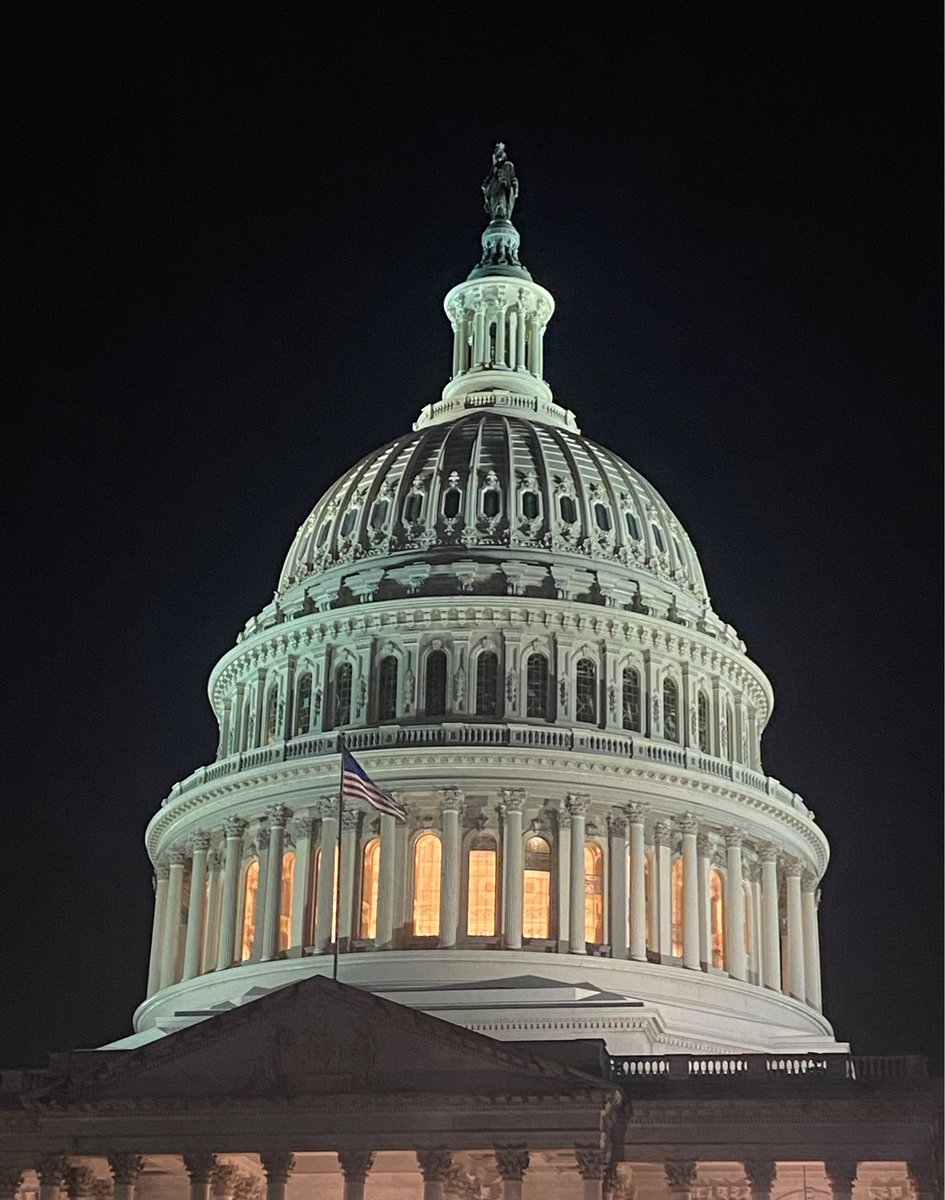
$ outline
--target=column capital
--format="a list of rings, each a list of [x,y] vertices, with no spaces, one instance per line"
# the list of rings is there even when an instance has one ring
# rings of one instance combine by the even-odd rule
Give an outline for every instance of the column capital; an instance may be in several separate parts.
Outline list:
[[[508,812],[516,811],[521,812],[524,808],[526,801],[526,793],[525,789],[519,788],[504,788],[499,790],[502,802]]]
[[[801,887],[802,891],[812,893],[816,892],[818,885],[818,879],[815,873],[806,868],[802,870],[801,881]]]
[[[697,834],[697,854],[702,857],[709,858],[712,852],[712,846],[709,834],[705,832],[701,832]]]
[[[13,1200],[24,1180],[21,1170],[17,1167],[3,1166],[0,1169],[0,1199],[5,1200]]]
[[[69,1200],[75,1200],[92,1195],[96,1178],[94,1171],[85,1164],[68,1164],[64,1176],[64,1185]]]
[[[360,813],[356,810],[346,810],[342,812],[341,826],[343,830],[350,831],[357,830],[360,816]]]
[[[775,1160],[759,1158],[747,1158],[742,1163],[752,1192],[765,1192],[770,1193],[777,1174],[777,1166]]]
[[[306,812],[295,815],[295,824],[296,836],[300,838],[311,837],[315,826],[315,818],[310,812]]]
[[[644,824],[650,806],[644,803],[635,802],[626,806],[625,810],[630,824]]]
[[[772,843],[761,848],[758,852],[758,857],[762,863],[769,862],[777,863],[780,856],[780,849]]]
[[[416,1156],[424,1182],[444,1182],[450,1173],[452,1165],[451,1152],[445,1148],[432,1148],[430,1149],[416,1149]]]
[[[599,1145],[577,1145],[574,1151],[578,1169],[583,1180],[598,1180],[603,1178],[607,1164],[607,1156]]]
[[[789,877],[795,877],[800,878],[803,869],[803,865],[800,859],[790,855],[785,854],[781,856],[781,864],[785,874]]]
[[[345,1181],[351,1183],[365,1183],[367,1176],[373,1165],[374,1159],[374,1151],[358,1148],[348,1148],[337,1152]]]
[[[224,834],[227,839],[241,839],[243,836],[248,826],[248,822],[242,818],[237,816],[232,816],[224,819],[223,824]]]
[[[591,801],[590,793],[568,793],[566,800],[567,811],[573,816],[584,816],[589,808]]]
[[[97,1177],[92,1186],[92,1195],[95,1200],[111,1200],[114,1190],[112,1180],[104,1177]]]
[[[158,880],[168,880],[170,872],[170,865],[166,856],[160,856],[155,864],[155,875]]]
[[[671,846],[672,828],[669,821],[661,820],[656,823],[654,830],[655,841],[658,846]]]
[[[210,1180],[212,1194],[219,1196],[233,1196],[240,1173],[238,1167],[231,1163],[217,1161],[212,1170]]]
[[[530,1156],[526,1145],[516,1145],[512,1146],[495,1146],[495,1154],[498,1170],[503,1181],[516,1181],[521,1182],[530,1162]]]
[[[279,827],[284,828],[288,820],[292,815],[292,809],[285,805],[280,803],[276,803],[268,806],[266,810],[266,816],[268,817],[270,828]]]
[[[858,1169],[858,1163],[856,1159],[824,1159],[825,1171],[834,1194],[840,1193],[847,1194],[852,1192]]]
[[[140,1155],[130,1152],[113,1152],[108,1154],[108,1161],[115,1183],[129,1185],[134,1185],[144,1165],[144,1160]]]
[[[927,1159],[920,1161],[910,1160],[906,1164],[909,1181],[918,1200],[923,1200],[941,1194],[941,1189],[939,1181],[936,1177],[935,1163]]]
[[[50,1185],[60,1187],[67,1172],[68,1163],[64,1155],[46,1154],[38,1157],[33,1165],[42,1186]]]
[[[285,1184],[295,1167],[296,1161],[293,1153],[283,1149],[259,1151],[259,1157],[269,1183],[278,1183]]]
[[[203,1185],[211,1182],[212,1175],[217,1163],[216,1154],[201,1152],[189,1152],[185,1151],[182,1155],[182,1161],[191,1183]]]
[[[312,807],[312,811],[315,817],[320,820],[336,818],[338,810],[338,801],[337,797],[327,796],[316,799]]]
[[[679,828],[683,834],[698,834],[699,830],[699,820],[690,812],[686,812],[677,822]]]
[[[268,825],[264,823],[259,826],[256,835],[256,839],[257,851],[266,850],[269,848],[271,839],[271,831]]]
[[[627,817],[616,813],[610,813],[607,817],[607,824],[610,834],[615,837],[626,837],[628,825]]]
[[[211,872],[221,870],[225,864],[225,859],[222,850],[218,849],[210,850],[208,857],[208,867]]]
[[[462,788],[455,787],[448,787],[440,790],[440,804],[442,812],[456,812],[461,814],[464,810],[465,806],[465,794]]]
[[[753,883],[760,882],[762,871],[761,863],[757,861],[752,861],[746,864],[746,876],[749,882]]]
[[[695,1183],[697,1172],[697,1163],[693,1160],[667,1160],[664,1164],[665,1175],[668,1187],[672,1191],[688,1191]]]
[[[211,835],[208,831],[202,830],[198,830],[191,837],[192,853],[199,850],[208,851],[211,844]]]
[[[178,845],[169,848],[167,855],[170,866],[173,867],[177,866],[184,867],[189,859],[189,855],[186,847],[182,845]]]
[[[741,847],[745,839],[746,835],[745,831],[737,826],[734,826],[724,831],[724,838],[726,846],[730,848],[737,848]]]

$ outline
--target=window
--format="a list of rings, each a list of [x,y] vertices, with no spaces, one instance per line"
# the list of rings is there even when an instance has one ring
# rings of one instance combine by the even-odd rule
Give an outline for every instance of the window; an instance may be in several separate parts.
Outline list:
[[[458,489],[454,488],[450,488],[445,493],[443,505],[443,511],[445,518],[452,519],[458,515],[460,508],[461,495]]]
[[[683,924],[684,920],[683,883],[683,862],[681,858],[677,858],[672,862],[671,871],[671,920],[672,956],[681,957],[684,952],[684,937]]]
[[[386,499],[378,499],[374,504],[371,517],[371,525],[375,530],[379,530],[383,528],[386,522],[390,502]]]
[[[585,887],[585,941],[596,946],[604,942],[603,896],[603,856],[600,846],[593,842],[586,842],[584,853]]]
[[[252,953],[255,939],[256,911],[259,880],[259,860],[252,860],[246,870],[244,885],[241,961],[245,961],[249,959]]]
[[[493,488],[489,488],[483,494],[483,513],[485,517],[491,519],[497,517],[500,512],[500,499],[499,492]]]
[[[362,853],[361,902],[359,936],[363,939],[372,939],[376,938],[380,855],[380,839],[375,837],[366,843]]]
[[[278,699],[278,688],[274,686],[270,689],[267,698],[265,725],[265,739],[264,744],[269,745],[276,741],[277,725]]]
[[[312,676],[309,672],[301,676],[298,687],[295,727],[296,735],[308,733],[311,721],[312,689]]]
[[[347,538],[351,536],[358,514],[358,509],[349,509],[345,514],[343,518],[340,530],[340,538]]]
[[[478,835],[471,841],[468,856],[467,914],[467,936],[495,936],[496,926],[497,872],[497,853],[494,839],[484,835]]]
[[[404,521],[410,523],[418,521],[421,516],[423,505],[423,498],[422,493],[412,492],[407,496],[404,508]]]
[[[712,952],[712,965],[717,968],[724,969],[724,884],[721,872],[714,867],[710,873],[710,908]]]
[[[611,521],[610,511],[604,503],[597,502],[594,507],[595,519],[598,528],[605,532],[609,532],[612,526]]]
[[[526,669],[526,716],[530,718],[549,719],[549,680],[548,659],[544,654],[534,653],[528,659]]]
[[[427,655],[425,665],[425,712],[427,716],[443,716],[446,712],[447,678],[447,656],[443,650],[432,650]]]
[[[529,520],[535,520],[539,515],[539,498],[537,493],[529,490],[522,493],[522,512],[524,517]]]
[[[498,656],[490,651],[479,655],[476,665],[476,714],[482,716],[497,716],[498,696]]]
[[[391,654],[381,659],[378,676],[378,719],[382,721],[395,719],[397,715],[398,659]]]
[[[657,525],[654,522],[651,526],[654,540],[658,550],[661,552],[665,552],[665,547],[661,531]]]
[[[672,741],[679,741],[678,688],[674,678],[665,678],[663,685],[663,729],[665,738]]]
[[[673,542],[676,553],[677,560],[680,565],[684,565],[684,560],[682,550],[679,541],[674,536]]]
[[[697,708],[698,742],[700,750],[704,753],[710,753],[709,730],[709,709],[707,696],[701,690],[698,695]]]
[[[584,722],[597,723],[597,672],[595,664],[590,659],[582,659],[577,662],[576,673],[576,692],[575,715],[576,720]]]
[[[559,498],[559,511],[562,522],[569,525],[575,523],[577,518],[575,501],[572,497],[564,495]]]
[[[325,520],[320,527],[316,539],[316,546],[320,548],[324,544],[330,525],[330,520]]]
[[[523,935],[528,938],[549,939],[551,922],[551,851],[549,843],[543,838],[535,836],[528,839],[525,846],[524,879]]]
[[[623,729],[639,731],[641,727],[641,690],[639,673],[634,667],[628,667],[623,669],[622,684]]]
[[[628,533],[635,540],[640,540],[641,534],[640,528],[637,520],[634,514],[629,511],[625,511],[625,521]]]
[[[417,838],[414,848],[413,932],[415,936],[439,936],[440,900],[441,847],[439,838],[432,832],[426,831]]]
[[[280,903],[279,926],[279,950],[287,950],[291,943],[291,928],[296,857],[295,852],[289,851],[283,855]]]
[[[337,931],[337,882],[338,848],[334,845],[332,854],[334,869],[331,890],[331,905],[332,915],[330,940],[334,942]],[[318,894],[318,882],[323,858],[321,846],[315,855],[315,873],[314,882],[316,901]]]
[[[351,715],[352,669],[350,662],[338,666],[335,677],[334,712],[334,723],[335,727],[350,723]]]

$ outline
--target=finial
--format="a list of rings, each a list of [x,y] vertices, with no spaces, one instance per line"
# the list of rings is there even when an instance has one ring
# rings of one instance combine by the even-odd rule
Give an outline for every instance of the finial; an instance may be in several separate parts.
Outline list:
[[[491,171],[482,184],[485,210],[492,220],[510,220],[518,195],[519,187],[513,164],[507,159],[504,142],[497,142],[493,154]]]
[[[478,265],[468,277],[473,279],[488,275],[504,275],[527,279],[532,278],[519,260],[520,237],[510,219],[519,193],[519,187],[513,164],[508,160],[504,142],[497,142],[492,157],[492,169],[482,184],[485,211],[490,215],[490,222],[481,236],[482,256]]]

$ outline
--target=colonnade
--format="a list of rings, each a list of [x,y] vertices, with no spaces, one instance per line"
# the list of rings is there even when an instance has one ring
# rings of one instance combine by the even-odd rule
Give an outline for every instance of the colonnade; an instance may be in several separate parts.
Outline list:
[[[543,376],[543,355],[544,321],[539,314],[529,312],[518,304],[497,299],[476,301],[473,306],[453,314],[454,340],[452,368],[452,379],[469,371],[486,367],[525,371],[540,380]]]

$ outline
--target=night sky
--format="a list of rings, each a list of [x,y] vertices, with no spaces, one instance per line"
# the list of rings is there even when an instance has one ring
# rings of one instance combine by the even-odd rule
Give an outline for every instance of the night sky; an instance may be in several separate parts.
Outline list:
[[[495,140],[504,139],[522,184],[516,213],[524,262],[559,304],[546,340],[546,378],[589,436],[615,449],[661,490],[698,547],[716,611],[735,626],[775,687],[776,711],[764,739],[765,770],[805,797],[833,845],[821,912],[826,1013],[856,1051],[941,1054],[941,382],[939,9],[936,5],[751,3],[573,7],[561,5],[226,6],[199,21],[163,7],[150,24],[114,5],[24,10],[6,49],[6,190],[16,211],[5,223],[4,771],[0,1066],[41,1065],[49,1052],[122,1037],[144,992],[153,897],[143,829],[172,784],[215,756],[216,728],[204,691],[210,667],[272,594],[292,536],[323,491],[348,465],[403,431],[447,381],[452,345],[441,297],[475,265],[484,220],[479,189]]]

